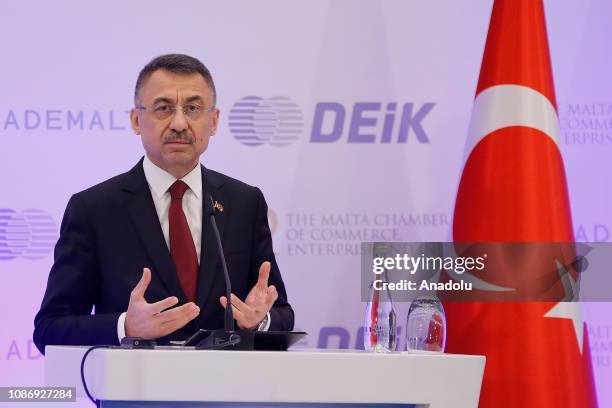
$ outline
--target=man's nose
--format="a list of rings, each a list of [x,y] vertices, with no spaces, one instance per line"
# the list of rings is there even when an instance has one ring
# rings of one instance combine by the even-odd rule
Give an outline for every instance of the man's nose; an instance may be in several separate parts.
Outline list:
[[[170,126],[171,130],[179,133],[188,129],[187,123],[187,119],[183,109],[179,108],[174,111],[171,121]]]

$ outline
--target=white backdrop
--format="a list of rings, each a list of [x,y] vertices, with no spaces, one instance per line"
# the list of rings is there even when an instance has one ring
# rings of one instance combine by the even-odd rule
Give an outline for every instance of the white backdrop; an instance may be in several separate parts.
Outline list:
[[[68,198],[74,193],[130,168],[143,155],[139,139],[129,129],[127,110],[131,107],[134,83],[141,66],[160,53],[183,52],[199,58],[213,71],[221,113],[221,127],[201,161],[207,166],[262,188],[270,206],[275,248],[299,328],[311,333],[303,347],[356,347],[364,310],[359,291],[359,257],[354,253],[362,237],[412,241],[447,240],[471,108],[492,4],[490,0],[441,2],[318,0],[299,2],[245,0],[228,2],[198,1],[175,3],[156,1],[117,2],[13,1],[3,3],[0,19],[2,53],[0,115],[0,175],[2,182],[0,215],[11,228],[26,228],[30,240],[22,247],[8,234],[0,238],[0,317],[5,326],[0,331],[0,386],[41,384],[43,360],[31,342],[34,315],[39,307],[52,259],[50,251]],[[612,241],[612,187],[609,182],[612,166],[611,28],[612,4],[603,0],[575,1],[545,1],[562,136],[561,149],[565,160],[577,239],[584,241]],[[241,144],[227,118],[235,103],[248,95],[263,98],[284,97],[294,102],[303,120],[295,125],[297,139],[284,146]],[[606,304],[585,304],[600,406],[612,406],[612,392],[603,385],[612,381],[612,319]],[[397,143],[404,105],[413,110],[405,143]],[[314,142],[313,133],[331,134],[342,126],[337,142]],[[382,143],[384,120],[395,117],[389,143]],[[344,120],[327,110],[320,122],[314,117],[327,106],[344,112]],[[365,107],[360,127],[351,134],[351,122],[360,124],[355,108]],[[403,326],[407,305],[400,304],[398,315]],[[36,209],[48,218],[41,218],[27,209]],[[372,139],[372,143],[354,143],[358,139]]]

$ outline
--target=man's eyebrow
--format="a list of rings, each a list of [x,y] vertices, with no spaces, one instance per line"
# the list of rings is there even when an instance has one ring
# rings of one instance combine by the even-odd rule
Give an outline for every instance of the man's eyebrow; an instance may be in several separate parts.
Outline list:
[[[204,98],[198,95],[193,95],[195,96],[191,96],[187,98],[186,98],[185,102],[193,102],[198,101],[203,102],[204,100]]]
[[[155,105],[159,103],[165,103],[172,104],[175,102],[170,99],[171,98],[165,97],[158,97],[153,100],[152,104]]]
[[[156,98],[155,98],[152,103],[154,105],[161,103],[175,104],[174,100],[166,96],[161,96]],[[185,100],[186,103],[197,102],[204,102],[204,98],[202,96],[196,95],[192,95],[194,96],[187,97]]]

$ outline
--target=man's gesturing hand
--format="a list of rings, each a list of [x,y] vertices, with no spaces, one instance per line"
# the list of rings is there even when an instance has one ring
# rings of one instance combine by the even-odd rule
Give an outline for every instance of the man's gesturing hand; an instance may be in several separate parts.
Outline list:
[[[236,295],[231,294],[231,300],[234,318],[237,322],[239,327],[243,329],[254,329],[264,318],[278,298],[278,294],[274,286],[268,286],[268,282],[271,266],[270,262],[265,261],[260,267],[258,281],[252,289],[243,303]],[[225,309],[227,306],[227,298],[223,295],[220,299],[221,304]]]
[[[151,273],[149,268],[144,268],[142,277],[131,293],[129,304],[125,320],[125,332],[127,336],[134,337],[141,337],[147,339],[153,339],[165,336],[179,329],[184,326],[198,315],[200,311],[199,307],[192,302],[167,310],[178,303],[178,299],[174,296],[166,298],[155,303],[147,303],[144,297],[145,292],[151,280]]]

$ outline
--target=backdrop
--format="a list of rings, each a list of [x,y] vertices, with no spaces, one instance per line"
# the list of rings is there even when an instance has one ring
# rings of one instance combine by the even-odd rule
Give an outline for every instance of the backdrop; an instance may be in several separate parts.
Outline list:
[[[41,301],[63,212],[70,195],[131,168],[143,153],[140,140],[130,129],[128,119],[136,76],[143,65],[158,54],[181,51],[199,58],[211,69],[217,86],[221,126],[201,160],[205,165],[262,188],[270,206],[270,218],[277,257],[296,316],[296,327],[310,332],[300,347],[359,348],[365,305],[360,302],[358,246],[362,240],[447,241],[472,104],[491,10],[492,0],[469,0],[448,2],[324,0],[302,2],[246,1],[197,1],[174,3],[155,1],[40,2],[4,1],[0,15],[2,50],[0,114],[0,220],[7,230],[0,238],[0,386],[43,384],[43,359],[32,344],[33,319]],[[576,238],[581,241],[610,241],[612,225],[612,156],[611,37],[612,3],[604,0],[548,1],[545,5],[562,134],[561,150],[566,164]],[[612,405],[612,367],[612,307],[604,304],[584,304],[601,407]],[[404,327],[407,304],[397,304],[399,322]],[[253,118],[240,119],[246,109]]]

